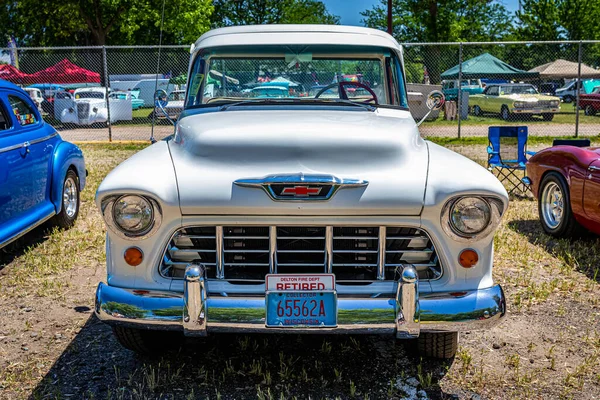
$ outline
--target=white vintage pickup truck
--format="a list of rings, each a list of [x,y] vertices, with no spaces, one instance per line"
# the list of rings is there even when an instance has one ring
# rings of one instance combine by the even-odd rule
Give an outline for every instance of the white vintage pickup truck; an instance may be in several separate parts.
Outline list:
[[[111,325],[120,344],[137,352],[155,352],[182,341],[184,336],[204,336],[221,332],[387,334],[403,339],[418,339],[418,347],[425,357],[452,358],[457,350],[458,332],[491,328],[506,314],[504,291],[492,281],[493,235],[508,204],[507,193],[499,181],[481,166],[453,152],[421,138],[408,107],[401,46],[387,33],[360,27],[304,25],[225,27],[205,33],[192,47],[184,109],[170,137],[143,150],[113,170],[100,185],[95,199],[108,228],[106,246],[108,279],[97,287],[95,312],[99,319]],[[213,70],[242,81],[268,82],[281,76],[298,85],[285,97],[256,97],[217,79],[206,92],[207,72]],[[360,81],[336,81],[339,74],[361,75]]]

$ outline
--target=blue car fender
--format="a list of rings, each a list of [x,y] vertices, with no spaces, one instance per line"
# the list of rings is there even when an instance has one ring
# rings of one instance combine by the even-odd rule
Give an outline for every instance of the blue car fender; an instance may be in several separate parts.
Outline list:
[[[78,175],[81,192],[84,188],[86,183],[86,172],[84,158],[81,149],[72,143],[63,141],[56,147],[53,158],[51,192],[50,196],[56,210],[57,215],[61,211],[62,205],[62,188],[65,177],[69,168],[73,168]]]

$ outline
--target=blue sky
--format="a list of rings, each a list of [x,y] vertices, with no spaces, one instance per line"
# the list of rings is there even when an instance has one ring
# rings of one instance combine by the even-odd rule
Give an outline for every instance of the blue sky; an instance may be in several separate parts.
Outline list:
[[[380,0],[322,0],[326,5],[330,12],[341,17],[341,23],[345,25],[363,25],[360,23],[361,17],[360,12],[366,9],[370,9],[374,5],[380,3]],[[518,7],[518,0],[498,0],[505,5],[509,11],[515,11]]]

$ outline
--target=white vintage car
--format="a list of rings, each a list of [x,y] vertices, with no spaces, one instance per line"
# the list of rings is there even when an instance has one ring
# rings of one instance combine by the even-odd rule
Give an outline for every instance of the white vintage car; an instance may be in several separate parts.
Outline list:
[[[61,122],[67,124],[69,123],[79,125],[106,124],[109,120],[109,107],[110,109],[110,123],[123,120],[132,120],[132,102],[131,93],[125,92],[109,92],[108,104],[106,97],[107,93],[107,89],[103,87],[88,87],[75,90],[73,94],[65,93],[61,96],[56,96],[54,107],[54,114],[60,117]]]
[[[100,185],[95,199],[108,228],[106,248],[108,278],[97,287],[95,312],[99,319],[113,326],[114,334],[123,346],[139,352],[155,352],[184,338],[223,332],[389,334],[401,339],[417,339],[423,355],[448,359],[456,353],[459,332],[493,327],[506,314],[504,291],[492,281],[494,232],[509,203],[505,188],[486,169],[464,157],[421,138],[408,108],[401,46],[387,33],[359,27],[304,25],[225,27],[206,33],[193,45],[185,105],[172,136],[143,150],[113,170]],[[242,80],[271,71],[288,74],[308,87],[315,77],[330,82],[338,71],[363,74],[363,82],[335,82],[308,97],[250,98],[239,92],[204,91],[206,73],[212,69]],[[348,96],[348,88],[362,89],[359,96]]]

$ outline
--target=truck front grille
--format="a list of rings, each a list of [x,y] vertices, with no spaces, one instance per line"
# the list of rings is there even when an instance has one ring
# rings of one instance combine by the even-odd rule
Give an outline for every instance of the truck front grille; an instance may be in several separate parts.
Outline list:
[[[334,273],[338,283],[366,281],[397,280],[399,276],[397,271],[404,265],[413,264],[422,280],[438,279],[442,274],[442,269],[432,242],[428,235],[421,229],[408,227],[349,227],[327,226],[302,227],[290,226],[196,226],[183,228],[174,234],[165,250],[159,273],[166,278],[182,279],[185,268],[191,262],[203,264],[207,270],[207,278],[233,281],[264,282],[265,275],[271,273]]]
[[[87,119],[89,116],[89,111],[90,107],[89,103],[77,103],[77,115],[79,119]]]

